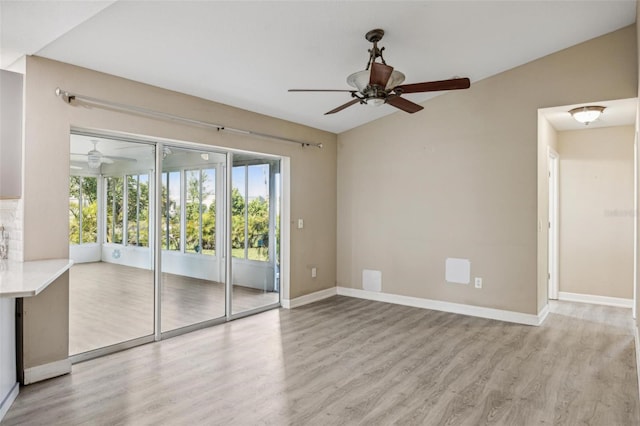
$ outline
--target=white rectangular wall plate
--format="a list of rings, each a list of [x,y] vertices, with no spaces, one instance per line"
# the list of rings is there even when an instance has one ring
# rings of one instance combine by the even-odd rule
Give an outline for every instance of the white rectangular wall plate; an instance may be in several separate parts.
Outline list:
[[[369,291],[377,292],[381,292],[382,276],[381,271],[364,269],[362,273],[362,285],[364,290]]]
[[[445,280],[450,283],[469,284],[470,282],[470,262],[468,259],[452,258],[447,258],[445,265]]]

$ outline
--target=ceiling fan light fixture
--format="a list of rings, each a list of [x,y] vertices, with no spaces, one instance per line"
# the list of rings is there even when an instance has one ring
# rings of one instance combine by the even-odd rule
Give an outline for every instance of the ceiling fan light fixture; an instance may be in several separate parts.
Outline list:
[[[102,162],[101,160],[102,156],[98,151],[92,150],[87,154],[88,164],[89,168],[94,169],[98,169],[100,166]]]
[[[365,103],[369,106],[375,107],[383,105],[385,103],[385,99],[383,98],[377,97],[373,97],[371,98],[367,98],[365,101]]]
[[[355,88],[350,90],[334,89],[289,89],[290,92],[349,92],[352,99],[345,103],[325,113],[324,115],[332,115],[356,104],[366,104],[370,106],[377,106],[387,104],[410,114],[423,110],[422,106],[402,97],[403,94],[432,92],[448,90],[468,89],[471,81],[467,78],[454,78],[446,80],[424,82],[409,84],[403,84],[406,76],[401,72],[397,71],[384,60],[383,55],[384,47],[378,47],[377,43],[384,37],[384,30],[378,28],[365,33],[365,39],[373,44],[372,48],[368,49],[369,55],[365,70],[355,72],[348,76],[346,80],[349,86]]]
[[[370,79],[371,70],[362,70],[364,71],[359,71],[352,74],[347,77],[347,83],[351,86],[355,88],[362,94],[369,85]],[[399,85],[403,83],[405,79],[405,75],[401,72],[394,70],[391,74],[384,90],[390,90]]]
[[[605,109],[605,107],[599,106],[585,106],[572,109],[569,112],[575,120],[585,125],[587,125],[596,120],[597,120]]]
[[[364,92],[364,91],[369,84],[370,76],[370,70],[362,70],[364,71],[359,71],[352,74],[347,77],[347,83],[351,86],[356,88],[360,93]]]
[[[385,88],[385,90],[390,90],[403,83],[405,79],[405,75],[401,72],[394,70],[391,75],[389,79]]]

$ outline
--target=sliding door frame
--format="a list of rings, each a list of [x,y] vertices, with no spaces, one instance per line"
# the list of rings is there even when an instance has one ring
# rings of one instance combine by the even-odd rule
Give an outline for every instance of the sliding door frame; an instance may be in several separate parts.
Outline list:
[[[233,293],[231,232],[232,228],[231,213],[233,157],[235,153],[246,152],[218,146],[159,138],[141,135],[133,135],[116,132],[95,131],[90,129],[72,128],[70,133],[107,139],[151,145],[155,146],[155,169],[150,178],[154,185],[153,200],[149,203],[154,207],[149,218],[152,224],[149,237],[154,242],[148,246],[152,251],[154,271],[154,330],[152,334],[129,340],[93,350],[70,356],[70,362],[75,363],[99,357],[144,344],[162,340],[193,331],[281,307],[283,299],[287,298],[289,293],[290,229],[290,197],[290,161],[288,157],[257,152],[249,152],[280,162],[280,278],[278,293],[278,302],[234,314],[232,314]],[[168,146],[179,148],[211,151],[226,155],[224,190],[224,236],[221,253],[223,257],[222,262],[225,266],[225,315],[220,317],[162,332],[162,243],[161,197],[163,151]],[[106,220],[103,215],[101,222]]]

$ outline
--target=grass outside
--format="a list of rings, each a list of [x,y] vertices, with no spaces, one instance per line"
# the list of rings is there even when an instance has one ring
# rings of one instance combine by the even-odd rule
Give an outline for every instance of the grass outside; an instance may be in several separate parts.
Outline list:
[[[265,248],[249,248],[248,250],[247,257],[249,260],[268,261],[268,250]],[[244,248],[232,248],[232,256],[238,258],[244,258]]]

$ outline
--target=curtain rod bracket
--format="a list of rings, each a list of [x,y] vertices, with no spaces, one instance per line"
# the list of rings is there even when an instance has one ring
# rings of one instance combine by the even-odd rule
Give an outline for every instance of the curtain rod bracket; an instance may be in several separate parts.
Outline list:
[[[70,104],[73,99],[75,99],[75,96],[70,95],[68,92],[62,90],[58,87],[59,88],[56,88],[55,92],[57,96],[62,98],[64,102]]]
[[[308,146],[313,146],[322,150],[324,144],[307,142],[274,135],[233,128],[226,128],[225,126],[204,121],[192,119],[149,109],[93,98],[78,94],[74,94],[57,87],[55,90],[56,95],[62,99],[65,103],[71,104],[72,99],[81,102],[93,105],[101,106],[109,109],[141,115],[157,119],[178,122],[183,124],[211,128],[215,128],[218,132],[224,130],[231,132],[243,134],[286,142],[299,144],[303,147]]]

